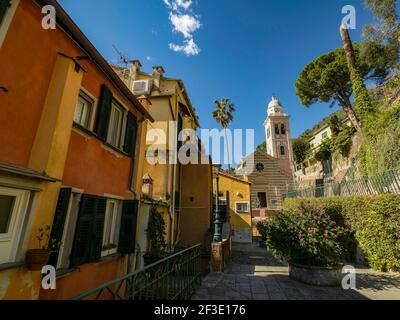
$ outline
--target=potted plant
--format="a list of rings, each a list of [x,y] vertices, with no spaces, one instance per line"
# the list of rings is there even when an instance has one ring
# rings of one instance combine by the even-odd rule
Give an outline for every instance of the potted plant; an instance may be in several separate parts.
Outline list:
[[[265,228],[267,246],[276,254],[286,259],[289,263],[290,273],[290,277],[294,279],[308,284],[320,286],[335,286],[340,285],[342,276],[341,269],[341,260],[347,253],[347,249],[346,244],[350,235],[350,232],[339,219],[328,214],[325,210],[302,204],[298,209],[291,212],[286,211],[281,214],[274,217],[271,222]]]
[[[144,256],[145,265],[149,265],[162,259],[166,256],[166,250],[167,246],[165,240],[165,234],[166,236],[165,227],[165,222],[160,211],[159,213],[157,209],[154,205],[151,210],[148,224],[148,228],[146,231],[149,244],[149,250]]]
[[[57,251],[57,247],[61,245],[56,243],[56,240],[51,240],[50,237],[51,231],[51,227],[48,225],[45,227],[40,228],[36,240],[38,241],[39,245],[37,249],[32,249],[27,251],[26,255],[26,259],[25,263],[27,268],[32,271],[37,271],[42,270],[43,266],[47,265],[49,261],[50,257],[53,252]]]

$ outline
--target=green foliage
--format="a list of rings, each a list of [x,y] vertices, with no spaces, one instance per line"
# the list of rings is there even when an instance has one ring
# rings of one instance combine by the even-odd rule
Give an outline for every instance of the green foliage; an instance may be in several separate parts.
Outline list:
[[[349,156],[352,144],[352,138],[356,132],[354,128],[342,123],[337,116],[338,115],[333,115],[330,119],[330,127],[332,134],[331,145],[330,145],[332,153],[339,152],[342,156],[347,158]]]
[[[265,226],[266,242],[268,247],[276,254],[286,259],[290,262],[312,266],[327,267],[333,267],[343,260],[347,249],[345,244],[350,232],[345,227],[341,220],[325,211],[325,210],[306,205],[300,204],[300,205],[273,217],[271,222]]]
[[[268,233],[268,229],[270,225],[272,220],[269,218],[263,220],[258,222],[256,227],[258,231],[261,236],[261,237],[264,242],[267,241]]]
[[[215,101],[215,109],[212,114],[213,118],[218,122],[216,123],[220,124],[225,130],[233,120],[233,115],[236,110],[234,104],[232,103],[231,102],[229,98],[224,98],[220,100],[222,101]]]
[[[286,199],[285,204],[285,210],[295,210],[300,204],[304,203],[315,208],[322,208],[328,213],[342,218],[345,224],[354,234],[361,248],[373,269],[385,271],[400,271],[400,195],[372,195],[370,196],[342,197],[326,198],[304,199]]]
[[[363,141],[360,153],[362,172],[367,175],[373,175],[394,168],[400,168],[400,150],[399,146],[400,136],[400,104],[399,106],[386,110],[382,110],[376,113],[374,118],[368,119],[370,120],[363,125]]]
[[[371,43],[387,43],[393,54],[394,58],[398,58],[398,54],[400,45],[399,39],[400,33],[400,22],[399,15],[397,9],[397,0],[365,0],[365,4],[369,7],[374,14],[377,21],[376,25],[371,25],[367,26],[364,30],[364,37],[368,39]]]
[[[305,161],[307,157],[310,150],[310,145],[307,139],[302,138],[298,138],[293,140],[293,147],[294,159],[296,163],[301,164]]]
[[[266,141],[265,141],[257,147],[257,151],[262,151],[266,150]]]
[[[352,83],[349,70],[346,59],[345,53],[343,48],[339,48],[317,58],[308,64],[302,71],[296,83],[296,92],[302,104],[308,107],[318,102],[329,103],[333,105],[337,103],[342,106],[346,104],[351,107],[350,99],[353,93]],[[387,75],[389,71],[389,67],[386,62],[376,61],[371,62],[366,60],[360,52],[360,47],[357,43],[354,47],[361,78],[365,80],[369,79],[380,80]],[[385,46],[378,45],[383,51]]]
[[[322,162],[330,160],[332,156],[332,140],[328,138],[323,141],[316,154],[315,155],[315,159],[318,161]]]
[[[166,235],[165,228],[165,222],[160,212],[158,212],[157,207],[153,206],[151,209],[150,215],[148,223],[148,227],[146,231],[148,240],[150,244],[150,250],[149,255],[156,259],[162,257],[165,253],[166,248],[165,235]]]

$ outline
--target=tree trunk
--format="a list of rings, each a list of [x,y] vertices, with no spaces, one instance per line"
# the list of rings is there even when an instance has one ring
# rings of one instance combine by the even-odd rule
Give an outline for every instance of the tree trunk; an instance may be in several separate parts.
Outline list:
[[[352,105],[350,101],[347,97],[343,99],[340,99],[341,105],[343,109],[346,113],[352,125],[358,132],[361,131],[360,121],[359,121],[355,112]]]
[[[354,49],[352,44],[348,30],[346,25],[341,25],[340,30],[341,36],[343,41],[343,45],[350,73],[354,72],[358,72],[355,55]],[[343,101],[342,106],[350,120],[353,126],[357,131],[361,131],[361,125],[359,120],[357,117],[352,105],[351,105],[350,101]]]
[[[346,57],[351,79],[353,91],[355,98],[355,110],[353,107],[353,110],[357,116],[358,123],[358,127],[361,127],[361,123],[371,116],[370,115],[374,113],[375,109],[372,103],[367,89],[363,78],[360,73],[356,63],[356,58],[354,48],[346,25],[341,25],[340,30],[341,36],[343,41],[343,45]]]
[[[230,161],[229,146],[229,142],[227,138],[227,128],[224,128],[225,139],[227,151],[228,163],[228,167],[229,171],[231,170]]]

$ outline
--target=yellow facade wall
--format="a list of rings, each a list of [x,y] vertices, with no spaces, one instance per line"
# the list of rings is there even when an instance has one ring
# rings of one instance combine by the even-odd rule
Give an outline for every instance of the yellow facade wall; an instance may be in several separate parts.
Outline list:
[[[227,191],[229,194],[230,222],[233,234],[233,242],[251,242],[252,240],[251,233],[252,227],[252,219],[250,201],[251,203],[250,192],[250,185],[249,183],[229,175],[221,173],[219,177],[219,192],[223,194],[222,199],[226,199]],[[245,214],[236,212],[236,202],[248,202],[249,212]],[[215,191],[216,189],[216,179],[214,174],[213,185]]]
[[[47,95],[43,112],[32,150],[29,165],[31,169],[48,174],[54,178],[61,180],[63,173],[69,145],[76,102],[79,94],[83,72],[75,70],[75,63],[69,58],[59,56],[54,69]],[[36,237],[40,228],[52,225],[60,188],[61,182],[54,183],[48,182],[41,184],[41,191],[37,193],[35,205],[31,213],[31,222],[27,231],[29,235],[25,246],[26,250],[39,248]],[[6,270],[0,273],[0,299],[21,299],[34,300],[38,298],[41,282],[41,272],[31,272],[23,267]]]

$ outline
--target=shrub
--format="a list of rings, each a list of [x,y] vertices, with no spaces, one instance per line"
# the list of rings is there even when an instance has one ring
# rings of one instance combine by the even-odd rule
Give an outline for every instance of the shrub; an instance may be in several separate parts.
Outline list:
[[[267,238],[267,246],[276,254],[286,259],[292,263],[323,267],[332,267],[337,266],[342,259],[346,250],[345,241],[349,233],[343,225],[342,221],[328,214],[325,210],[311,206],[300,204],[300,206],[285,211],[281,214],[274,217],[271,222],[265,227]]]
[[[398,142],[400,139],[400,104],[398,106],[387,110],[383,110],[376,114],[376,117],[364,124],[363,131],[363,143],[361,149],[361,168],[364,174],[372,175],[391,169],[400,168],[400,150]]]
[[[265,219],[257,223],[257,227],[256,225],[258,231],[261,236],[262,240],[265,241],[267,240],[267,231],[269,226],[271,222],[271,219]]]
[[[359,245],[373,269],[383,271],[400,271],[400,195],[372,195],[370,196],[342,197],[307,199],[287,199],[285,202],[285,210],[293,210],[303,203],[316,208],[323,208],[328,213],[342,217],[345,225],[352,230]]]

